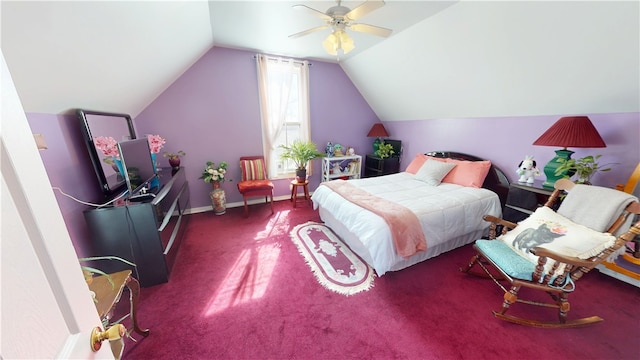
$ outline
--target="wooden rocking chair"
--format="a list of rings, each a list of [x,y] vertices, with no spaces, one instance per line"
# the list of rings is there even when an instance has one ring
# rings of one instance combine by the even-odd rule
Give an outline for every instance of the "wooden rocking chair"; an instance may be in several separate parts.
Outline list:
[[[477,240],[473,246],[477,252],[463,272],[492,279],[505,293],[501,309],[492,313],[498,318],[514,323],[538,327],[555,328],[578,327],[602,321],[601,317],[595,316],[573,320],[566,319],[569,309],[568,294],[576,289],[576,282],[585,274],[623,247],[640,232],[640,220],[616,238],[612,235],[626,227],[635,214],[640,214],[640,204],[634,196],[615,190],[596,186],[576,185],[565,178],[556,182],[554,191],[545,205],[537,210],[526,219],[517,224],[491,216],[484,216],[485,220],[491,222],[489,240]],[[558,321],[544,321],[518,317],[505,314],[515,302],[558,309]],[[535,301],[519,298],[518,293],[522,287],[543,291],[550,295],[552,301]],[[556,213],[550,208],[564,192],[568,193]],[[502,225],[501,236],[496,239],[496,229]],[[471,271],[477,264],[484,272]],[[597,217],[602,218],[595,221],[589,220]]]

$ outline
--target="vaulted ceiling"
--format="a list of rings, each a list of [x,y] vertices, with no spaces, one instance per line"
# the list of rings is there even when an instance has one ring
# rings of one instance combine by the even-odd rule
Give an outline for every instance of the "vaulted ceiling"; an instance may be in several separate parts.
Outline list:
[[[323,12],[336,3],[331,1],[107,1],[103,2],[61,1],[25,2],[2,1],[0,5],[2,50],[26,112],[63,113],[77,107],[118,111],[136,115],[214,45],[306,59],[338,62],[382,120],[412,120],[438,118],[627,112],[640,112],[640,14],[638,1],[604,2],[552,2],[402,1],[386,0],[387,4],[357,21],[393,29],[388,39],[349,31],[357,47],[349,54],[337,57],[326,54],[321,45],[329,29],[291,40],[289,35],[323,24],[319,18],[292,5],[303,4]],[[355,9],[361,1],[343,1],[342,5]]]

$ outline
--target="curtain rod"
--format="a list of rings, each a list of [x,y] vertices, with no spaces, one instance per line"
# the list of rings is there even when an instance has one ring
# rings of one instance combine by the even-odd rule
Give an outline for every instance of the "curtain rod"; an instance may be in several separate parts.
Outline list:
[[[304,61],[299,60],[295,59],[279,57],[275,56],[269,56],[262,54],[264,56],[268,59],[266,60],[280,60],[284,62],[290,62],[297,63],[303,65],[304,65]],[[308,66],[312,66],[313,65],[311,62],[304,60],[307,62]],[[259,55],[253,55],[252,59],[257,59],[257,56]]]

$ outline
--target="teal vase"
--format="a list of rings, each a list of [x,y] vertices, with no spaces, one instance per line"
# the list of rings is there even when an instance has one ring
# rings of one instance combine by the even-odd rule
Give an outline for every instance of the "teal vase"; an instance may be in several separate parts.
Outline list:
[[[114,161],[117,167],[119,174],[123,179],[125,174],[124,169],[122,163],[123,162],[119,159],[114,159]]]
[[[157,176],[153,178],[154,179],[150,182],[149,187],[152,188],[160,188],[159,177]],[[156,153],[151,153],[151,157],[155,174],[157,175],[158,174],[158,170],[156,158]]]

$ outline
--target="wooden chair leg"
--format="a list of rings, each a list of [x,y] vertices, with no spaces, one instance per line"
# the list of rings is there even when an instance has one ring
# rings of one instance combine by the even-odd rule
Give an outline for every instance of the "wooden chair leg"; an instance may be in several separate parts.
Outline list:
[[[559,322],[564,325],[567,321],[567,316],[568,312],[570,309],[570,305],[568,301],[568,294],[563,292],[561,292],[559,298],[558,302],[559,308]]]
[[[246,198],[243,198],[244,202],[244,216],[247,217],[248,217],[248,207]]]
[[[271,213],[274,214],[273,199],[273,194],[271,194],[270,197]]]
[[[504,299],[501,310],[498,312],[503,315],[508,311],[508,310],[511,304],[515,303],[517,301],[517,297],[520,286],[512,286],[510,290],[504,294]]]
[[[480,254],[477,254],[471,258],[468,264],[465,268],[461,268],[459,269],[461,272],[468,273],[475,265],[478,261],[480,257]]]

